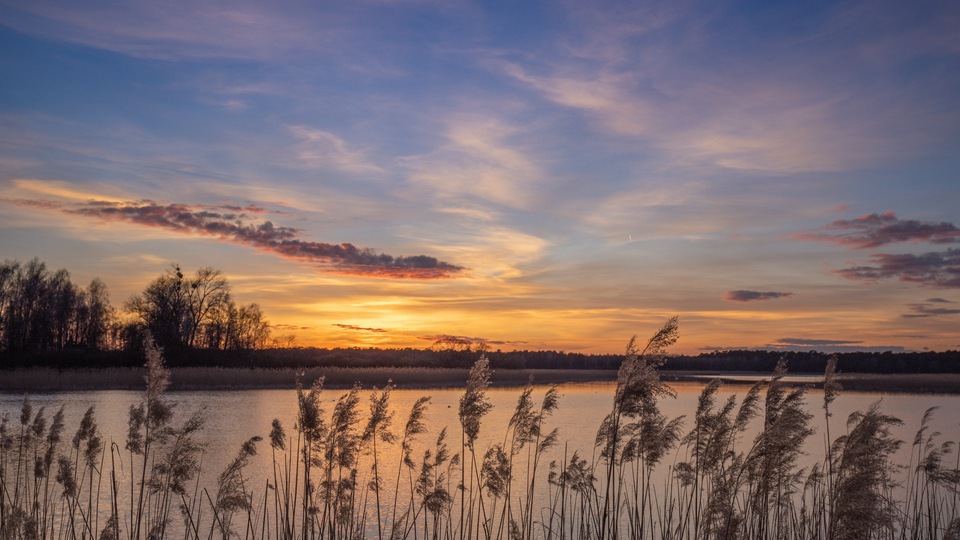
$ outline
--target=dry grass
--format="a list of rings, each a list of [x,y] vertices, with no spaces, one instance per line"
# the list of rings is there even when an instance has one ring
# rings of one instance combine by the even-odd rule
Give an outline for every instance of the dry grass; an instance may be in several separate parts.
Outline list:
[[[27,392],[106,390],[134,390],[142,388],[145,372],[144,368],[67,369],[33,368],[5,371],[0,379],[0,392],[22,393]],[[391,380],[400,388],[460,388],[470,372],[466,369],[420,368],[355,368],[325,367],[304,370],[303,379],[307,384],[324,376],[327,388],[348,388],[357,383],[367,386],[382,385]],[[265,369],[193,367],[173,369],[171,390],[294,388],[297,371],[290,369]],[[923,393],[960,394],[960,374],[871,374],[847,373],[836,376],[846,391],[888,393]],[[523,386],[532,374],[539,385],[583,382],[614,382],[618,373],[608,370],[577,370],[529,369],[525,370],[495,370],[490,380],[493,386]],[[661,377],[667,381],[687,381],[706,382],[703,378],[689,372],[661,371]],[[726,384],[750,386],[754,382],[725,378],[723,373],[716,373],[716,377]],[[820,383],[805,383],[812,387],[821,387]],[[761,379],[769,374],[752,374]]]
[[[60,370],[48,368],[33,368],[4,372],[0,380],[0,392],[27,392],[141,389],[146,371],[142,368],[111,368],[84,370]],[[356,383],[366,386],[383,385],[390,379],[399,388],[441,388],[460,387],[467,378],[469,369],[414,368],[346,368],[326,367],[302,370],[302,379],[307,386],[323,376],[326,388],[350,388]],[[173,370],[171,390],[282,388],[294,389],[298,371],[290,369],[256,369],[205,367],[177,368]],[[539,384],[552,384],[570,382],[614,381],[617,373],[606,370],[498,370],[492,375],[491,384],[498,386],[523,386],[532,375]]]

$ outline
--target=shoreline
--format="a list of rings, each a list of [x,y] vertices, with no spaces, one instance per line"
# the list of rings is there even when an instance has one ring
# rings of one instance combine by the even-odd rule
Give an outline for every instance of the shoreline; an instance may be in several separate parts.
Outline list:
[[[95,391],[116,390],[142,390],[145,368],[66,369],[32,368],[0,372],[0,393]],[[390,380],[401,389],[461,388],[469,373],[468,369],[422,368],[357,368],[326,367],[302,369],[302,386],[309,386],[322,376],[325,388],[336,389],[349,388],[357,383],[367,388],[384,385]],[[282,389],[295,389],[298,370],[290,369],[189,367],[172,369],[171,391]],[[960,394],[960,374],[891,374],[841,373],[836,377],[845,390],[860,392]],[[493,371],[491,385],[497,387],[523,387],[533,376],[533,383],[540,385],[575,383],[614,383],[617,377],[616,370],[558,370],[544,369],[502,370]],[[665,382],[705,382],[716,377],[728,385],[752,385],[757,379],[769,377],[768,373],[746,372],[695,372],[663,370],[659,372]],[[817,374],[798,373],[787,375],[801,379],[787,382],[819,389],[821,385]]]
[[[390,380],[399,389],[460,388],[468,378],[469,370],[456,368],[388,368],[384,367],[362,368],[323,367],[299,370],[285,369],[200,367],[181,368],[171,368],[171,391],[278,389],[295,389],[299,372],[303,387],[310,387],[317,379],[324,378],[324,389],[346,389],[358,384],[366,388],[386,385]],[[0,372],[0,393],[93,391],[112,390],[142,390],[144,385],[145,368],[70,369],[36,368]],[[526,370],[495,370],[491,377],[491,386],[501,387],[524,386],[532,376],[535,384],[615,382],[618,372],[611,370],[565,370],[530,369]]]

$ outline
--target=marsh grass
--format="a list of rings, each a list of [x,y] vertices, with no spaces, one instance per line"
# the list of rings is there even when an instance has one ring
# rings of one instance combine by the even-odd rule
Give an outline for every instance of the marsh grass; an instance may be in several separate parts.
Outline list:
[[[329,379],[303,372],[297,382],[297,418],[291,427],[273,420],[266,440],[248,438],[210,486],[200,484],[204,447],[199,436],[210,421],[202,411],[180,411],[167,393],[176,376],[167,370],[159,350],[148,346],[141,401],[130,408],[125,442],[106,444],[91,407],[70,437],[61,408],[52,414],[24,397],[18,414],[0,418],[0,539],[113,539],[182,538],[304,539],[327,538],[527,540],[620,539],[912,539],[957,538],[960,531],[960,456],[953,440],[929,429],[934,410],[928,411],[910,445],[909,463],[894,463],[894,455],[905,443],[892,435],[900,420],[883,412],[879,402],[831,424],[831,404],[841,390],[831,362],[823,379],[824,458],[807,464],[801,451],[814,433],[806,389],[785,383],[786,365],[780,364],[773,376],[746,389],[742,397],[719,398],[720,380],[706,384],[689,416],[666,417],[660,405],[675,395],[658,371],[678,334],[676,318],[670,320],[646,342],[629,341],[608,415],[599,426],[594,449],[562,449],[563,460],[544,465],[543,457],[563,439],[553,415],[562,408],[559,390],[528,384],[519,390],[515,409],[504,427],[484,424],[492,406],[487,391],[495,378],[484,356],[463,377],[466,381],[458,412],[459,424],[425,441],[431,401],[425,395],[401,419],[391,401],[395,380],[366,394],[358,384],[328,400]],[[269,477],[254,486],[247,466],[269,444]],[[419,378],[437,370],[414,370]]]
[[[350,388],[358,382],[367,388],[390,378],[398,388],[449,388],[462,386],[470,371],[466,369],[442,368],[381,368],[371,367],[359,368],[325,367],[300,370],[286,369],[264,369],[205,367],[185,367],[176,369],[171,376],[170,390],[192,390],[274,388],[288,389],[298,374],[308,385],[322,378],[326,389]],[[3,371],[0,380],[0,391],[9,392],[79,391],[112,389],[129,390],[142,390],[146,368],[107,368],[83,370],[73,369],[32,368]],[[616,372],[609,370],[584,370],[566,369],[560,370],[534,369],[530,370],[503,370],[492,373],[490,385],[523,387],[532,375],[539,384],[550,384],[568,382],[599,382],[615,380]]]

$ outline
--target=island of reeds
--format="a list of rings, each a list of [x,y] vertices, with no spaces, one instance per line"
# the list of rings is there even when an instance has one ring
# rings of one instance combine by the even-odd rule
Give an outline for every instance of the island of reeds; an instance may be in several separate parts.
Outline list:
[[[0,538],[7,539],[327,539],[546,539],[960,539],[960,467],[955,445],[929,429],[930,409],[912,439],[909,462],[896,463],[893,456],[905,443],[891,431],[902,422],[874,404],[840,422],[832,418],[831,405],[839,393],[835,360],[826,364],[822,404],[808,403],[805,389],[785,383],[786,364],[781,361],[770,378],[718,403],[719,380],[706,384],[689,416],[667,418],[659,404],[674,393],[658,373],[679,333],[674,317],[645,343],[629,340],[607,416],[597,428],[595,448],[569,450],[562,461],[544,463],[542,457],[564,439],[553,414],[563,407],[556,386],[541,393],[530,383],[519,393],[515,410],[505,427],[483,423],[492,406],[486,393],[492,377],[489,360],[481,355],[469,372],[459,403],[459,425],[446,427],[433,440],[423,440],[431,398],[421,397],[399,421],[391,404],[392,384],[373,389],[365,402],[359,385],[337,397],[329,411],[322,406],[323,380],[296,389],[297,419],[291,427],[274,420],[265,441],[255,436],[244,443],[213,485],[199,485],[203,446],[197,439],[207,421],[200,412],[178,418],[167,394],[171,374],[158,347],[146,343],[146,386],[139,403],[130,407],[127,435],[107,447],[91,407],[70,437],[61,408],[49,418],[24,397],[19,416],[0,419]],[[802,448],[814,433],[813,414],[825,416],[823,460],[803,465]],[[252,484],[246,468],[257,453],[270,453],[269,477],[263,485]],[[480,430],[499,430],[498,443],[480,447]],[[389,452],[397,469],[383,466]]]

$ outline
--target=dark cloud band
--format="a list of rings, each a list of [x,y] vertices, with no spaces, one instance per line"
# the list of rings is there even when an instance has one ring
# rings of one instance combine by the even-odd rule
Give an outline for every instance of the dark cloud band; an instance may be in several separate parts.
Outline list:
[[[63,212],[111,221],[121,221],[191,235],[214,237],[226,242],[244,245],[283,257],[321,265],[325,271],[343,274],[400,279],[435,279],[451,277],[461,272],[463,268],[423,255],[397,257],[347,243],[333,244],[302,240],[298,237],[303,233],[300,229],[275,225],[270,221],[247,224],[251,214],[262,214],[262,209],[256,206],[238,207],[234,206],[217,208],[197,207],[181,204],[159,204],[149,201],[135,203],[115,203],[93,202],[80,207],[63,208]]]
[[[758,301],[792,297],[794,293],[788,292],[764,291],[741,290],[727,291],[724,298],[729,301],[741,302]]]
[[[933,288],[960,288],[960,249],[951,248],[941,252],[930,252],[918,255],[912,254],[876,254],[871,256],[876,264],[851,267],[835,271],[841,276],[852,280],[870,283],[883,279],[896,278],[902,281],[916,283]]]
[[[960,315],[960,309],[951,308],[933,307],[924,303],[920,303],[916,304],[909,304],[908,306],[912,312],[901,316],[907,318],[924,318],[956,315]]]
[[[365,332],[381,334],[388,333],[386,329],[367,327],[363,327],[354,325],[344,324],[338,324],[340,323],[332,325],[342,329],[360,332]]]
[[[915,220],[901,220],[891,211],[880,214],[869,214],[849,220],[837,220],[826,226],[814,230],[795,234],[793,238],[803,240],[829,242],[855,249],[868,249],[899,242],[960,243],[960,228],[949,222],[934,223]]]

